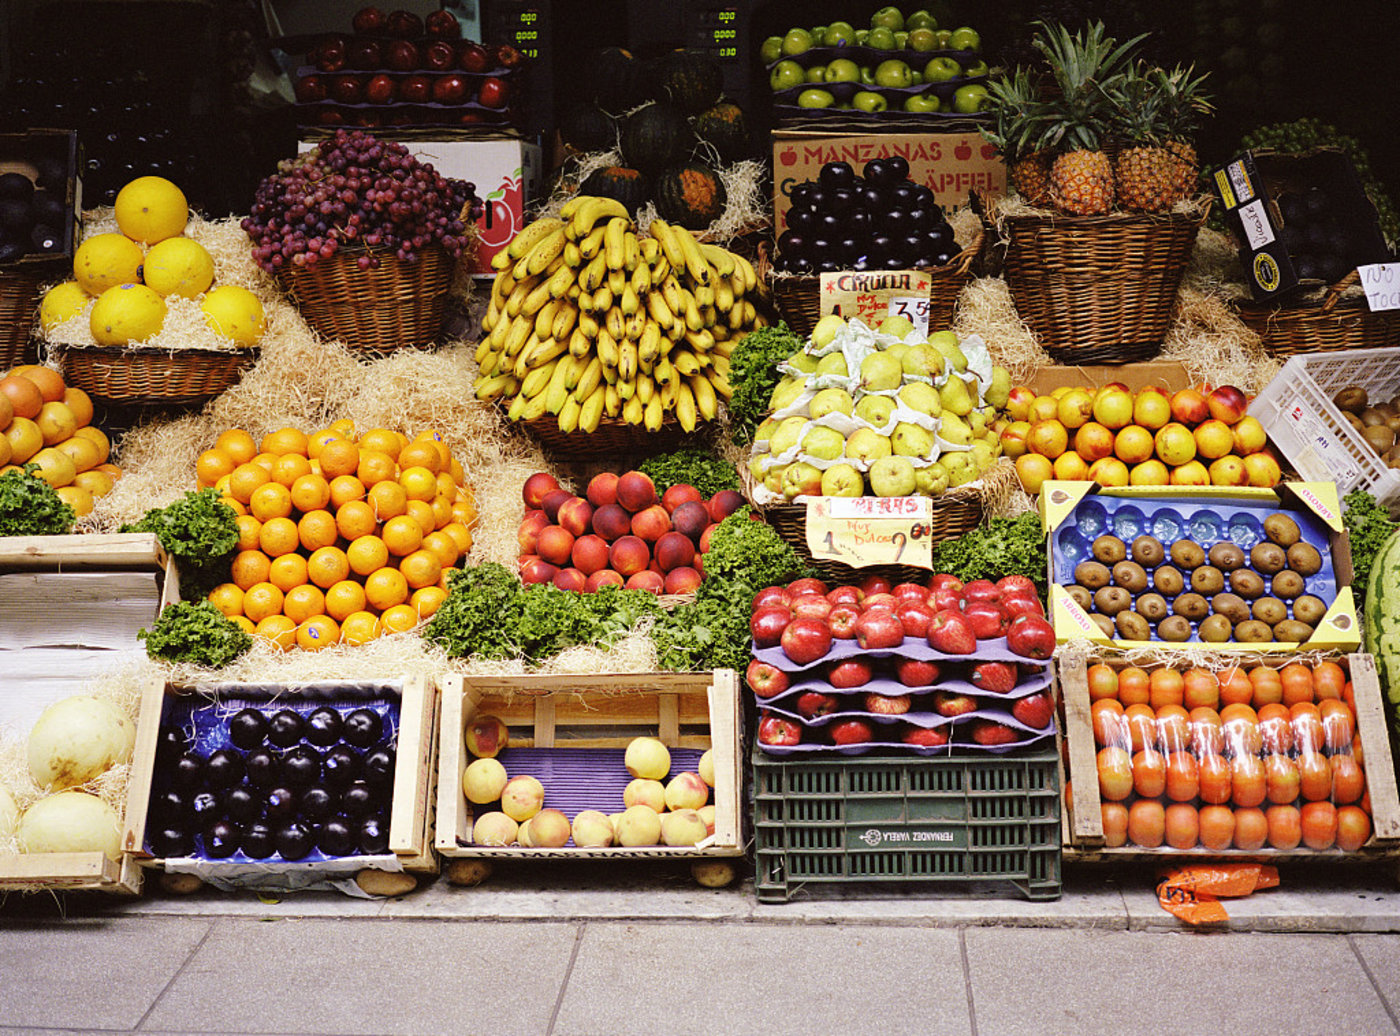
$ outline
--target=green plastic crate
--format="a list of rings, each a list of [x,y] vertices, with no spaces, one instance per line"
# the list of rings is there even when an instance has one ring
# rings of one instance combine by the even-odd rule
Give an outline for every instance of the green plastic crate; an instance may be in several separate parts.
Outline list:
[[[1061,840],[1058,759],[1053,748],[1031,754],[936,757],[842,756],[776,759],[755,748],[753,789],[757,899],[767,902],[787,902],[796,895],[835,891],[851,895],[865,885],[1006,882],[1030,899],[1056,899],[1061,893]]]

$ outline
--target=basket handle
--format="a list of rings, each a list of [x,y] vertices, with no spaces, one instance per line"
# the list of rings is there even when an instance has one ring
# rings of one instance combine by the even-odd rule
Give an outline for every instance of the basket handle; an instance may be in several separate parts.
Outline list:
[[[1359,271],[1354,268],[1330,287],[1321,308],[1322,313],[1330,313],[1340,300],[1342,292],[1359,281]]]

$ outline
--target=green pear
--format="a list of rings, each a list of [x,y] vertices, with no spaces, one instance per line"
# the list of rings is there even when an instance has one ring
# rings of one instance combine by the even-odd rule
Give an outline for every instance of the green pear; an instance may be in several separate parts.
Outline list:
[[[908,408],[937,417],[941,410],[941,403],[938,390],[928,383],[920,381],[911,381],[904,384],[898,392],[898,398]]]
[[[970,414],[973,409],[975,401],[966,384],[961,378],[955,374],[950,376],[939,391],[941,405],[945,411],[951,411],[961,417]]]
[[[809,414],[812,419],[817,419],[831,413],[852,414],[854,404],[850,393],[840,388],[833,387],[820,390],[814,395],[809,404]]]
[[[941,422],[938,434],[946,442],[960,446],[970,446],[973,440],[973,436],[969,427],[958,415],[945,411],[941,416]]]
[[[981,438],[987,429],[988,425],[986,416],[981,410],[973,410],[970,414],[966,415],[967,422],[973,434],[974,438]]]
[[[820,319],[813,329],[810,338],[813,347],[817,349],[823,348],[831,342],[842,329],[847,325],[842,317],[833,313],[825,316]]]
[[[765,476],[764,468],[765,460],[769,455],[766,452],[752,457],[749,462],[749,471],[753,479],[757,483],[762,483]]]
[[[759,425],[755,432],[754,437],[755,441],[765,441],[769,439],[778,426],[778,422],[773,417],[768,417]]]
[[[821,470],[810,464],[798,462],[788,466],[783,479],[783,494],[789,499],[802,495],[820,495],[822,474]]]
[[[916,471],[911,461],[906,457],[889,456],[878,459],[870,466],[869,477],[872,491],[879,497],[898,497],[912,495],[916,488]]]
[[[994,366],[990,385],[984,394],[984,398],[987,403],[998,409],[1002,409],[1006,407],[1008,401],[1011,384],[1010,374],[1004,367]]]
[[[948,477],[945,469],[940,464],[936,463],[922,468],[917,468],[915,472],[917,493],[932,497],[940,496],[948,487]]]
[[[907,343],[901,342],[896,342],[881,351],[886,355],[900,360],[902,365],[904,355],[907,353],[910,347]]]
[[[870,429],[862,428],[857,430],[846,440],[845,455],[849,459],[868,464],[880,458],[890,456],[893,452],[890,438]]]
[[[875,392],[896,389],[900,386],[902,379],[902,366],[898,359],[881,352],[874,352],[865,357],[860,366],[860,387],[867,392]]]
[[[780,496],[784,494],[784,481],[786,470],[791,465],[775,465],[766,472],[763,481],[764,487],[770,492]]]
[[[931,334],[928,338],[928,343],[942,353],[947,363],[960,373],[967,369],[967,360],[960,347],[960,343],[956,334],[951,331],[945,330]]]
[[[985,440],[979,439],[973,442],[970,451],[979,473],[984,473],[993,466],[997,459],[992,446]]]
[[[788,358],[787,363],[801,372],[810,374],[816,371],[818,366],[818,358],[811,354],[804,351],[799,351]]]
[[[941,375],[945,365],[943,355],[934,347],[925,342],[910,346],[901,359],[904,374],[912,376],[935,378]]]
[[[945,466],[949,473],[949,481],[950,487],[956,487],[976,480],[980,475],[972,456],[969,452],[958,452],[949,455],[946,459]]]
[[[911,422],[899,422],[889,437],[894,455],[922,458],[928,457],[934,448],[934,437],[932,432]]]
[[[834,429],[819,425],[809,425],[801,441],[802,454],[819,459],[832,460],[842,456],[845,446],[845,437]]]
[[[892,335],[903,340],[907,335],[915,330],[915,326],[908,318],[901,315],[886,316],[876,328],[879,333]]]
[[[797,401],[806,390],[807,386],[806,378],[785,377],[774,389],[770,402],[770,409],[775,411],[785,409]]]
[[[832,465],[823,472],[821,483],[821,495],[826,496],[857,497],[864,495],[864,480],[862,474],[853,466],[846,463]]]
[[[769,440],[770,451],[775,455],[784,454],[797,445],[809,420],[803,415],[794,415],[783,420]]]
[[[843,353],[835,351],[820,358],[817,368],[817,375],[835,375],[844,377],[849,375],[846,359]]]
[[[878,395],[865,395],[855,404],[854,415],[877,428],[884,428],[888,423],[896,407],[895,401],[889,397]]]

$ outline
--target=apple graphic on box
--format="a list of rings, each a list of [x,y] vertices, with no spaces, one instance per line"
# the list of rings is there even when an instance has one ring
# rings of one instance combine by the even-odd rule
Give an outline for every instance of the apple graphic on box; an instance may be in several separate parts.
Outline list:
[[[750,689],[760,698],[771,698],[783,694],[790,686],[790,680],[787,674],[769,663],[753,658],[746,669],[745,680]]]
[[[827,672],[827,680],[835,688],[844,689],[862,686],[870,681],[873,675],[872,669],[869,663],[863,660],[855,659],[849,659],[831,664]]]
[[[832,642],[832,636],[829,627],[820,619],[799,617],[792,620],[782,634],[781,641],[782,649],[787,658],[799,665],[806,665],[816,661],[828,653]]]
[[[758,739],[761,744],[781,746],[790,746],[800,744],[802,737],[802,728],[798,723],[787,718],[765,714],[760,721],[758,729]]]

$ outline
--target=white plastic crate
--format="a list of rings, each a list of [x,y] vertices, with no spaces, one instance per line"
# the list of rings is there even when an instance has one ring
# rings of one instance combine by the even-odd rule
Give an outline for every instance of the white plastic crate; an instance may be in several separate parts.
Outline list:
[[[1335,481],[1341,496],[1357,488],[1366,490],[1394,514],[1400,514],[1400,471],[1389,469],[1331,401],[1336,392],[1349,387],[1363,387],[1371,400],[1388,400],[1400,392],[1400,348],[1331,351],[1293,356],[1251,403],[1248,411],[1261,422],[1275,445],[1305,480]]]

